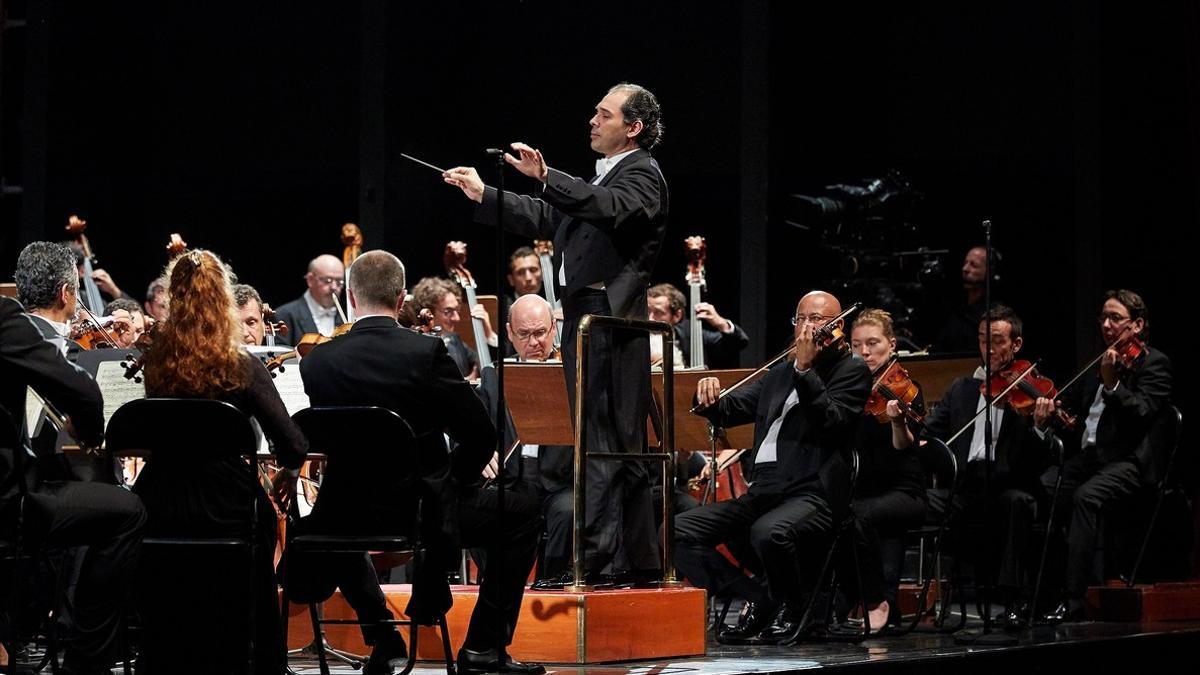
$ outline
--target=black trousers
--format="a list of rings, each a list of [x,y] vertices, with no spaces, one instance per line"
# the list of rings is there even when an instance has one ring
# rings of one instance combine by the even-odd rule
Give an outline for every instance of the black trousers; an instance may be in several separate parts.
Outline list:
[[[64,641],[66,664],[70,667],[86,670],[110,667],[118,657],[117,638],[121,617],[135,584],[138,559],[147,515],[139,499],[128,491],[111,485],[77,482],[43,483],[29,496],[25,524],[25,534],[29,546],[58,548],[87,547],[76,580],[71,613],[72,625]]]
[[[998,586],[1014,592],[1022,587],[1022,573],[1029,540],[1029,532],[1038,514],[1038,501],[1030,492],[1015,488],[1002,489],[988,500],[981,487],[968,483],[960,487],[954,498],[954,513],[950,522],[949,546],[955,554],[970,561],[977,569],[977,583],[984,583],[994,575]],[[948,491],[943,489],[929,489],[927,493],[930,518],[940,521],[949,506]]]
[[[807,598],[822,561],[822,547],[818,545],[832,528],[832,513],[824,497],[810,493],[781,497],[769,497],[752,493],[737,499],[709,504],[682,513],[676,519],[676,567],[689,581],[714,593],[731,593],[753,602],[784,602],[799,608]],[[724,542],[746,569],[756,575],[754,582],[714,548]],[[765,586],[756,578],[765,575]]]
[[[649,466],[642,462],[589,460],[587,468],[587,497],[585,509],[586,569],[593,573],[658,569],[661,564],[650,492]],[[591,332],[587,376],[585,384],[587,448],[590,452],[641,452],[646,448],[646,427],[650,398],[649,340],[645,333],[597,328]],[[562,355],[568,395],[573,415],[577,357],[576,332],[580,319],[586,314],[611,315],[611,309],[604,291],[586,289],[564,300],[564,323],[562,341]]]
[[[1105,516],[1128,504],[1133,496],[1141,491],[1140,470],[1134,462],[1126,460],[1100,464],[1093,446],[1067,460],[1063,466],[1056,521],[1067,522],[1067,556],[1064,583],[1065,596],[1070,600],[1081,601],[1089,585],[1102,582],[1105,576],[1104,557],[1100,547]],[[1042,478],[1051,490],[1055,481],[1056,469],[1051,469]]]
[[[897,595],[904,559],[904,536],[908,530],[918,527],[924,522],[926,502],[923,496],[895,490],[877,494],[855,496],[851,506],[855,516],[853,542],[857,555],[863,586],[861,591],[869,605],[876,605],[885,600],[898,611]],[[839,556],[838,572],[843,586],[852,601],[858,597],[857,580],[853,567],[853,558],[843,551]]]
[[[504,515],[499,515],[496,491],[479,490],[460,501],[458,517],[462,546],[486,548],[489,554],[481,572],[479,595],[463,646],[478,650],[492,648],[501,642],[511,643],[528,575],[533,565],[542,524],[539,499],[511,490],[506,490]],[[291,599],[298,602],[312,602],[328,598],[338,587],[361,621],[367,622],[393,619],[367,554],[319,555],[289,556],[287,573]],[[413,584],[445,584],[445,565],[451,562],[434,550],[424,572]],[[394,627],[362,626],[364,641],[372,645],[383,635],[392,632]],[[424,620],[410,605],[409,615]],[[426,545],[438,547],[427,535]],[[315,523],[306,528],[324,529]]]

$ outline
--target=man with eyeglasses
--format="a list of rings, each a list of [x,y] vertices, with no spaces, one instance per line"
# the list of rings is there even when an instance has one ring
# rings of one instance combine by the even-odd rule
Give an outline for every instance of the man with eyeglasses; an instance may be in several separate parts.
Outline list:
[[[777,643],[797,639],[801,628],[798,623],[823,557],[823,540],[849,502],[850,472],[843,451],[871,391],[871,372],[863,361],[852,358],[847,350],[817,344],[813,331],[841,314],[840,300],[828,293],[814,290],[802,298],[793,317],[794,356],[772,367],[763,377],[720,398],[720,381],[706,377],[697,384],[696,403],[706,406],[702,414],[725,427],[755,422],[754,446],[743,456],[751,489],[737,499],[708,504],[676,516],[676,566],[691,583],[712,590],[732,593],[749,601],[736,626],[722,630],[717,636],[721,643]],[[745,568],[756,574],[749,578],[715,549],[724,542]]]
[[[344,267],[342,261],[333,255],[323,254],[310,261],[305,278],[307,289],[302,296],[279,307],[276,311],[276,318],[288,327],[287,335],[279,338],[280,343],[296,344],[304,334],[317,333],[326,336],[332,336],[334,329],[343,323],[335,305],[334,297],[342,292],[344,285]]]
[[[1099,319],[1100,331],[1106,349],[1098,365],[1058,401],[1038,399],[1034,419],[1039,434],[1062,434],[1067,457],[1061,468],[1060,513],[1069,514],[1064,601],[1044,618],[1052,622],[1083,619],[1083,598],[1088,585],[1104,580],[1103,555],[1098,550],[1102,517],[1129,503],[1129,498],[1146,486],[1155,485],[1164,470],[1161,449],[1144,442],[1154,423],[1167,413],[1171,400],[1172,370],[1168,356],[1147,345],[1126,369],[1120,365],[1119,350],[1128,339],[1135,336],[1146,342],[1149,325],[1148,312],[1143,299],[1133,291],[1122,289],[1107,292]],[[1060,405],[1078,418],[1075,430],[1065,432],[1050,425],[1055,411]],[[1042,477],[1048,489],[1052,488],[1058,471],[1054,467]]]
[[[460,294],[461,287],[453,282],[439,277],[427,277],[420,280],[413,289],[414,308],[417,313],[428,308],[433,317],[433,325],[441,328],[441,337],[454,361],[458,366],[464,377],[474,380],[479,376],[479,359],[477,353],[463,342],[458,333],[458,327],[464,319]]]

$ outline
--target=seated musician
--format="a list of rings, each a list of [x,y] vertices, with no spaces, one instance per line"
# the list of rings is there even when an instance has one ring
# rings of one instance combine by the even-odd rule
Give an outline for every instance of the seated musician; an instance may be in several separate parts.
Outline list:
[[[500,521],[494,491],[473,488],[496,449],[496,434],[486,410],[448,354],[442,341],[401,328],[396,321],[406,293],[403,263],[386,251],[369,251],[357,258],[351,268],[350,300],[358,318],[349,333],[313,349],[299,364],[305,388],[312,406],[378,406],[392,410],[409,422],[417,436],[427,507],[437,502],[443,510],[438,518],[425,517],[423,533],[430,553],[424,569],[428,576],[415,580],[414,597],[405,613],[421,621],[430,621],[450,605],[445,570],[457,565],[458,544],[499,551],[502,559],[484,567],[479,595],[458,661],[459,672],[494,672],[502,666],[507,672],[542,673],[544,667],[512,661],[500,662],[497,644],[511,642],[527,576],[533,564],[541,521],[536,500],[514,492],[506,493],[506,511]],[[367,557],[352,554],[342,558],[324,555],[309,561],[298,556],[289,563],[297,600],[326,597],[336,584],[363,622],[393,618]],[[406,645],[392,626],[364,625],[364,638],[376,646],[367,672],[391,672],[388,662],[403,657]],[[311,515],[299,524],[303,531],[337,531],[365,514],[345,512],[344,506],[321,493]],[[383,496],[393,492],[385,476],[358,476],[362,488]],[[449,434],[458,444],[448,453],[443,434]],[[453,522],[457,521],[461,542],[455,540]]]
[[[985,398],[981,388],[985,370],[980,366],[972,376],[954,379],[940,403],[925,417],[926,435],[947,440],[970,422],[970,426],[950,446],[958,461],[959,485],[952,505],[948,503],[946,488],[927,491],[930,515],[939,519],[953,506],[952,531],[966,535],[969,549],[976,554],[977,583],[985,583],[994,574],[1005,609],[1005,620],[1008,628],[1017,628],[1022,617],[1019,603],[1028,533],[1038,513],[1038,500],[1042,495],[1039,477],[1046,465],[1047,451],[1033,429],[1032,420],[997,404],[989,410],[994,435],[990,479],[985,461]],[[980,359],[988,358],[990,348],[992,373],[997,373],[1009,367],[1023,347],[1023,323],[1013,309],[998,304],[985,314],[978,327]],[[986,333],[987,319],[991,320],[991,336]]]
[[[107,304],[103,311],[103,315],[112,319],[112,333],[116,340],[116,347],[124,349],[132,348],[146,330],[146,317],[142,308],[136,301],[128,298],[120,298]]]
[[[711,368],[727,368],[736,365],[737,354],[749,344],[749,339],[745,332],[733,322],[720,315],[711,303],[697,303],[696,311],[701,323],[705,350],[704,363]],[[664,283],[650,287],[647,292],[648,315],[651,320],[665,322],[674,326],[676,335],[675,344],[681,350],[684,360],[689,366],[693,365],[691,350],[691,323],[685,320],[687,302],[683,293],[672,284]]]
[[[167,280],[164,275],[152,280],[148,286],[143,304],[148,323],[152,325],[154,322],[164,320],[168,317],[169,303],[167,289]]]
[[[307,451],[307,441],[288,415],[267,371],[259,360],[243,350],[226,266],[211,252],[194,249],[176,259],[168,269],[170,316],[159,325],[144,364],[146,393],[151,397],[203,398],[226,401],[254,418],[274,445],[280,463],[292,470],[298,469]],[[134,488],[148,509],[148,534],[219,536],[246,519],[245,506],[250,500],[244,479],[245,467],[240,458],[205,465],[182,481],[178,470],[167,473],[149,456]],[[167,589],[189,574],[179,574],[188,561],[173,561],[170,569],[144,569],[143,617],[147,633],[145,657],[152,672],[179,672],[189,663],[200,672],[219,672],[219,667],[200,658],[192,642],[214,625],[227,627],[217,643],[241,644],[245,634],[227,614],[245,602],[231,584],[228,597],[193,597],[189,600],[188,621],[197,623],[190,631],[178,627],[182,614]],[[285,666],[272,557],[275,546],[275,512],[264,490],[254,487],[258,507],[257,558],[253,561],[256,583],[255,667],[258,673],[282,673]],[[200,580],[218,578],[210,563],[194,563],[190,574]],[[244,574],[236,567],[219,578],[225,579]],[[222,649],[203,652],[213,659],[223,658]],[[232,649],[233,658],[243,658],[240,651]]]
[[[727,643],[756,639],[765,643],[793,640],[799,633],[798,621],[821,564],[820,543],[849,501],[849,468],[844,457],[847,436],[861,416],[871,388],[870,369],[835,345],[823,346],[814,339],[814,331],[842,313],[839,299],[827,293],[813,290],[800,300],[794,319],[794,356],[769,369],[762,378],[744,385],[718,400],[720,381],[706,377],[698,383],[697,402],[708,407],[704,414],[725,427],[755,422],[755,444],[748,454],[750,489],[735,500],[711,503],[681,514],[676,518],[676,566],[691,583],[714,592],[733,592],[749,602],[736,627],[721,630],[717,640]],[[725,542],[743,565],[757,574],[749,579],[714,548]],[[768,626],[778,613],[778,621]]]
[[[73,360],[80,348],[70,337],[73,323],[77,316],[79,285],[74,254],[66,245],[51,242],[37,241],[29,244],[19,253],[15,275],[17,298],[44,339],[55,345],[59,351]]]
[[[914,435],[897,400],[889,400],[886,407],[887,419],[883,425],[871,413],[860,417],[854,433],[853,447],[857,449],[860,463],[852,504],[856,522],[855,543],[863,586],[862,593],[867,603],[872,630],[899,623],[900,615],[897,596],[904,559],[904,534],[924,522],[926,503],[924,471],[914,450]],[[852,325],[851,348],[867,365],[877,380],[895,356],[896,340],[890,313],[879,309],[867,309],[860,313]],[[848,566],[840,576],[851,602],[857,598],[854,569]],[[908,406],[918,415],[924,414],[923,398],[919,391]]]
[[[309,333],[318,333],[325,336],[332,336],[334,329],[343,322],[335,304],[335,296],[341,292],[345,282],[343,261],[333,255],[323,254],[310,261],[304,278],[307,288],[303,295],[277,308],[276,313],[278,321],[287,326],[286,336],[282,337],[280,343],[296,345],[302,336]]]
[[[261,297],[255,288],[247,284],[237,284],[232,287],[236,310],[241,330],[241,344],[248,345],[262,345],[264,340],[264,321]]]
[[[533,249],[528,246],[523,246],[513,251],[509,258],[509,269],[506,275],[506,279],[511,290],[505,295],[506,301],[510,307],[515,300],[522,296],[532,294],[541,294],[543,281],[540,261]]]
[[[413,289],[414,311],[428,310],[432,313],[434,325],[441,328],[441,337],[451,357],[458,366],[464,378],[474,379],[479,376],[479,363],[477,353],[463,342],[458,333],[462,319],[460,293],[460,287],[451,281],[436,277],[427,277],[420,280]],[[468,323],[464,330],[471,330]]]
[[[85,447],[99,447],[103,431],[103,400],[98,386],[85,372],[66,361],[58,350],[47,344],[39,330],[12,299],[0,299],[0,410],[8,413],[16,427],[17,447],[4,447],[9,435],[0,436],[0,539],[11,541],[17,533],[18,480],[33,481],[21,527],[27,550],[80,547],[69,630],[59,633],[59,647],[65,646],[65,661],[59,672],[70,674],[108,673],[118,654],[120,621],[136,578],[135,572],[146,516],[139,499],[124,489],[104,484],[40,479],[28,462],[24,477],[13,472],[16,451],[24,453],[28,438],[21,420],[26,401],[26,391],[29,386],[70,420],[69,428]],[[49,244],[43,251],[67,261],[68,274],[46,282],[74,287],[78,282],[72,254],[59,244]],[[57,606],[59,598],[51,596],[53,586],[36,591],[53,598],[48,604]],[[11,627],[0,620],[0,640]]]
[[[1123,289],[1107,292],[1100,316],[1100,330],[1106,349],[1098,365],[1085,374],[1082,380],[1062,397],[1061,406],[1080,420],[1073,432],[1067,432],[1063,440],[1067,458],[1063,465],[1059,505],[1068,521],[1064,602],[1047,617],[1051,621],[1082,619],[1084,594],[1088,585],[1104,581],[1103,559],[1098,550],[1102,518],[1129,504],[1130,497],[1159,480],[1164,469],[1162,449],[1143,442],[1155,421],[1164,413],[1170,403],[1172,388],[1172,367],[1169,358],[1159,350],[1144,344],[1149,326],[1148,310],[1142,298],[1135,292]],[[1062,433],[1050,424],[1057,403],[1042,398],[1034,415],[1038,429],[1057,434]],[[1143,351],[1126,365],[1120,359],[1120,349],[1135,336],[1143,342]],[[1043,478],[1048,490],[1053,488],[1056,469],[1052,468]]]

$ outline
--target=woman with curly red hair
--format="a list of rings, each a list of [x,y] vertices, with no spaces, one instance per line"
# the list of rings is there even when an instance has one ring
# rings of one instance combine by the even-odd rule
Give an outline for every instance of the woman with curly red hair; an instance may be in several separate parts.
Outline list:
[[[144,363],[147,396],[214,399],[228,402],[258,421],[284,467],[298,469],[307,451],[307,441],[287,413],[266,369],[259,360],[239,347],[241,339],[227,267],[210,251],[194,250],[178,258],[167,270],[171,315],[157,326],[154,340]],[[242,571],[230,555],[201,562],[196,555],[184,560],[170,560],[170,569],[143,569],[158,581],[143,586],[143,618],[147,631],[145,663],[151,672],[219,672],[221,665],[200,662],[199,653],[211,658],[242,659],[238,649],[193,649],[205,626],[221,626],[221,635],[212,635],[212,644],[235,645],[245,637],[247,626],[237,626],[245,598],[229,597],[227,578]],[[250,502],[242,459],[197,464],[197,469],[181,481],[177,471],[160,480],[153,457],[149,457],[133,490],[141,497],[149,513],[147,537],[159,532],[172,535],[218,536],[237,532],[238,524],[247,522],[246,504]],[[253,489],[258,508],[258,555],[254,561],[256,578],[255,672],[281,674],[284,666],[275,579],[272,567],[276,517],[266,493],[257,485]],[[170,583],[185,584],[176,595],[161,592]],[[182,630],[178,620],[185,615],[193,630]],[[212,568],[219,564],[231,565],[228,572]]]

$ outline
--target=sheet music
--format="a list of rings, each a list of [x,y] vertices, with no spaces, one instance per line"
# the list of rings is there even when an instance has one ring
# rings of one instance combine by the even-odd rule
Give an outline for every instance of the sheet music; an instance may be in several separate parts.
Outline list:
[[[293,415],[298,411],[309,407],[309,400],[304,388],[298,363],[293,360],[289,360],[281,371],[275,371],[273,381],[289,415]]]
[[[130,401],[146,397],[144,383],[139,383],[125,377],[125,369],[121,361],[110,360],[98,363],[95,379],[102,393],[104,402],[103,415],[105,428],[116,410],[122,405]]]
[[[36,436],[44,419],[43,409],[40,402],[31,389],[27,387],[25,402],[25,423],[28,437],[32,438]]]

